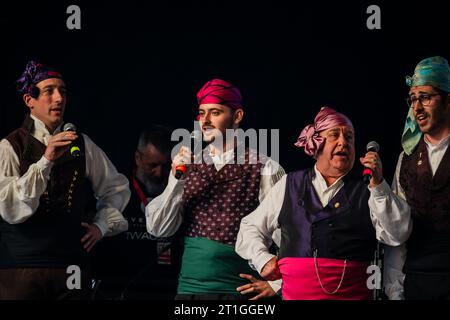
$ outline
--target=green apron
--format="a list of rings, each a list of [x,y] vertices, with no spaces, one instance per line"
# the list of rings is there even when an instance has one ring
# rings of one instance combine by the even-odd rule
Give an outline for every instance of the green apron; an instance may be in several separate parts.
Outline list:
[[[250,282],[246,279],[240,278],[239,273],[245,273],[260,278],[257,272],[250,268],[247,261],[241,258],[235,251],[234,246],[226,244],[200,237],[185,237],[185,244],[178,286],[178,294],[198,294],[221,293],[241,295],[236,288]]]

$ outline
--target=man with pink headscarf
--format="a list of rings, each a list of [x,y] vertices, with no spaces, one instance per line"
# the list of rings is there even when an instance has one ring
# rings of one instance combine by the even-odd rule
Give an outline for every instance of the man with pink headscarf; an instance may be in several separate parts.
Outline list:
[[[227,139],[227,130],[237,130],[244,116],[244,109],[240,92],[237,87],[221,79],[214,79],[207,82],[197,94],[198,106],[198,119],[202,130],[203,140],[209,144],[203,151],[203,162],[191,164],[182,179],[176,180],[176,171],[179,166],[192,162],[189,150],[181,149],[178,155],[174,157],[167,187],[162,194],[151,201],[146,208],[147,231],[156,237],[166,237],[175,234],[183,223],[184,249],[176,299],[190,300],[205,299],[211,300],[259,298],[274,295],[279,288],[275,283],[269,284],[260,280],[258,274],[249,266],[248,262],[237,255],[234,247],[241,219],[256,208],[270,189],[284,174],[283,169],[275,162],[249,148],[239,154],[240,139]],[[254,289],[248,291],[249,281]]]
[[[360,159],[360,163],[374,171],[368,187],[360,177],[354,177],[352,170],[355,156],[354,135],[354,127],[348,117],[328,107],[323,107],[317,115],[313,123],[304,128],[295,145],[304,149],[306,154],[317,159],[314,168],[289,173],[279,180],[256,210],[242,219],[236,246],[237,253],[245,259],[250,260],[264,278],[271,280],[282,278],[282,295],[284,300],[314,300],[331,299],[348,300],[371,299],[372,293],[367,285],[369,275],[367,269],[375,251],[378,240],[390,245],[403,243],[411,227],[408,223],[402,223],[410,217],[406,203],[394,195],[382,176],[381,160],[376,152],[369,152]],[[278,257],[268,252],[266,243],[276,229],[281,231]]]

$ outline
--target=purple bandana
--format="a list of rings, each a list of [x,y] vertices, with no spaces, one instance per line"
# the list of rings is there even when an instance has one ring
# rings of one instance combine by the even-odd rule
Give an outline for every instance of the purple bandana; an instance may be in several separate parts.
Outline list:
[[[21,94],[30,94],[37,83],[50,78],[57,78],[62,79],[61,74],[54,70],[54,69],[40,63],[33,61],[29,61],[23,73],[20,78],[16,81],[17,87],[17,91]]]

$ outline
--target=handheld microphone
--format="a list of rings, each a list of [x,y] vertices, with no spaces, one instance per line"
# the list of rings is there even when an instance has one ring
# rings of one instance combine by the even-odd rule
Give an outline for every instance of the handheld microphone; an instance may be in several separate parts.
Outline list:
[[[81,151],[80,148],[72,143],[70,150],[71,155],[75,157],[79,157],[81,155]],[[76,130],[77,130],[75,125],[71,123],[66,123],[63,128],[63,131],[71,131],[76,132]]]
[[[363,179],[364,183],[369,184],[373,174],[373,170],[371,168],[365,167],[364,166],[363,175]],[[380,148],[379,144],[377,142],[373,141],[372,141],[368,143],[366,147],[367,152],[373,151],[374,152],[378,152]]]
[[[183,164],[181,165],[176,166],[175,178],[178,179],[179,179],[185,174],[187,170],[187,166]]]
[[[180,179],[187,171],[187,167],[186,164],[182,164],[175,167],[175,177],[176,179]],[[197,130],[195,130],[191,132],[190,138],[194,140],[194,149],[196,149],[197,148],[196,141],[201,141],[201,131]]]

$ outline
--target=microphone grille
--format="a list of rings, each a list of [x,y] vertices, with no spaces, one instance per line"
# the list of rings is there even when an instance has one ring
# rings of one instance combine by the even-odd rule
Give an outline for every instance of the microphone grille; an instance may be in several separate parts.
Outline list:
[[[76,126],[74,124],[70,123],[66,123],[63,128],[63,131],[75,131],[76,133]]]
[[[378,143],[374,141],[372,141],[367,144],[366,149],[367,151],[371,151],[378,152],[380,148],[380,147]]]

